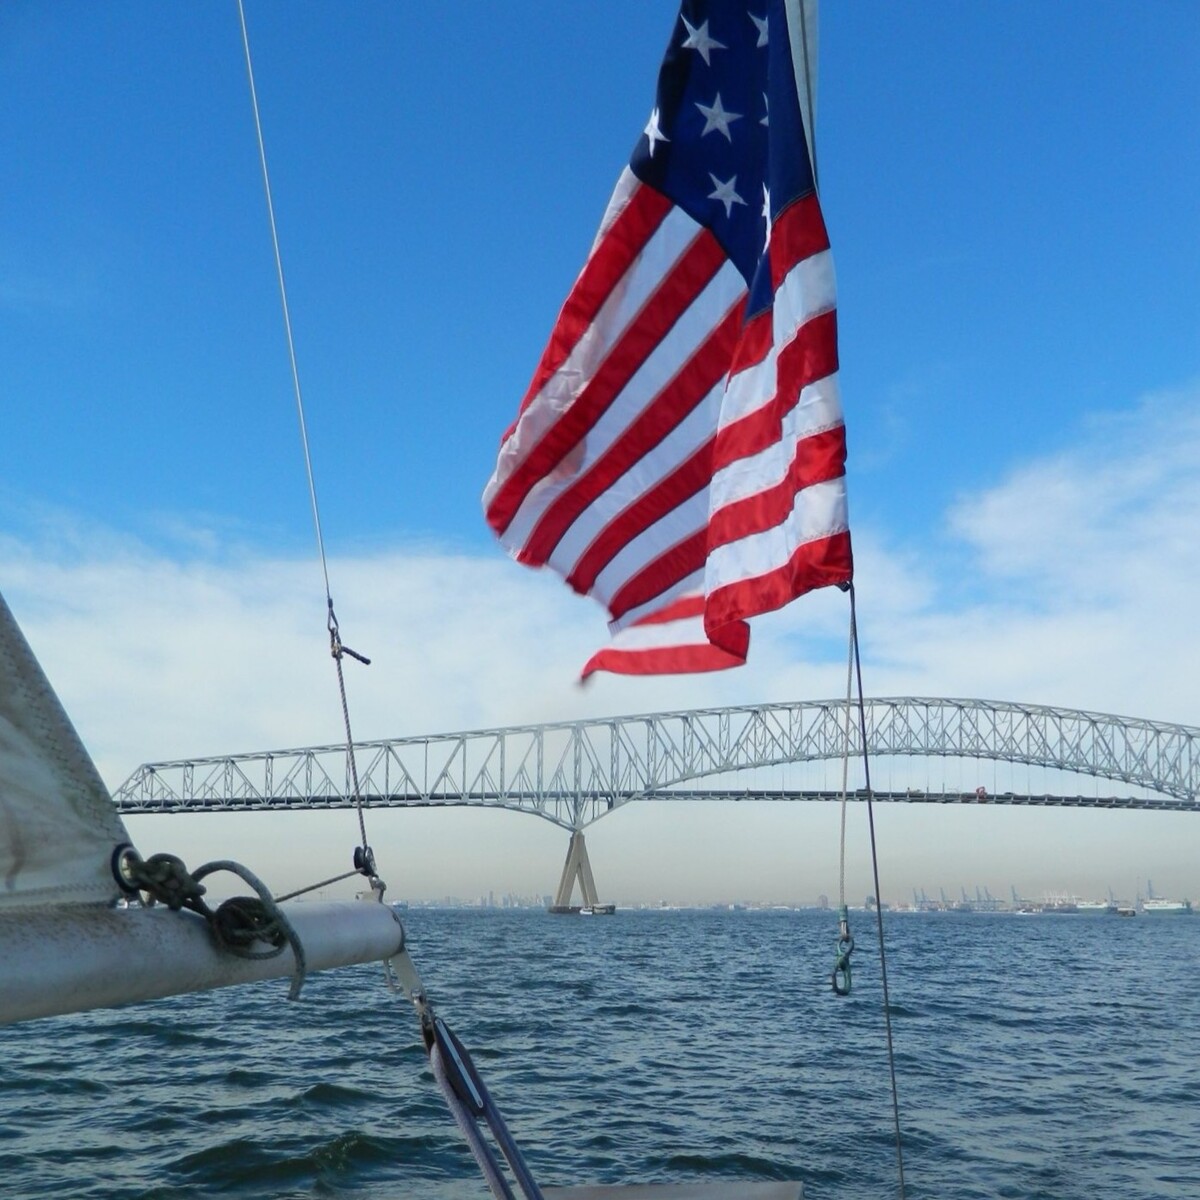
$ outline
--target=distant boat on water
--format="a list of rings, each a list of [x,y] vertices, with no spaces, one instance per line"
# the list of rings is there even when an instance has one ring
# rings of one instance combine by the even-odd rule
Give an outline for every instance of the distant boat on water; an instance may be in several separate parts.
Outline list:
[[[1140,914],[1146,916],[1182,916],[1191,915],[1193,910],[1191,902],[1187,899],[1179,900],[1167,899],[1156,895],[1151,881],[1147,881],[1147,897],[1139,902],[1138,907]]]

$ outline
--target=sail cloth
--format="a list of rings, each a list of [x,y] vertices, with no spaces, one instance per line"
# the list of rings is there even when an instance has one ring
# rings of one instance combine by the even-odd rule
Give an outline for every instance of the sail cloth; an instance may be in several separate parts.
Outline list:
[[[4,600],[0,596],[0,910],[21,906],[104,902],[120,895],[110,866],[114,849],[130,840],[105,785],[46,678]]]
[[[568,296],[483,497],[487,520],[518,562],[554,568],[574,590],[598,599],[608,610],[613,638],[583,669],[652,674],[722,669],[745,662],[749,639],[748,617],[776,609],[813,588],[851,581],[852,561],[844,482],[845,440],[838,387],[834,274],[810,153],[816,28],[814,0],[684,0],[660,71],[655,106],[616,188],[587,262]]]

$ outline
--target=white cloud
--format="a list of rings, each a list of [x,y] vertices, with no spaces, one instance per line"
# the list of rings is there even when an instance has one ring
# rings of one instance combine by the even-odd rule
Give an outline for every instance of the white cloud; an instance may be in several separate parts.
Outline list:
[[[968,545],[977,582],[972,605],[949,614],[927,613],[905,637],[906,650],[934,677],[948,684],[957,678],[972,696],[983,686],[1003,688],[997,695],[1200,724],[1194,685],[1200,660],[1195,620],[1200,577],[1200,387],[1146,397],[1133,411],[1093,419],[1075,447],[1047,460],[1027,463],[995,488],[964,500],[950,515],[950,526]]]
[[[966,498],[950,516],[952,528],[975,548],[980,576],[990,584],[1032,587],[1039,599],[1065,607],[1087,602],[1103,604],[1145,600],[1147,593],[1182,583],[1190,587],[1200,573],[1200,472],[1200,385],[1145,398],[1134,410],[1093,418],[1076,446],[1051,458],[1025,464],[1002,484],[977,497]]]

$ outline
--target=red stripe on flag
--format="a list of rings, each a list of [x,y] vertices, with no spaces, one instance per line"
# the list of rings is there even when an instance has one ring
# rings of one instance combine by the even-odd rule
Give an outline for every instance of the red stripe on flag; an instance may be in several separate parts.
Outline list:
[[[702,528],[680,541],[658,556],[637,572],[615,593],[609,607],[612,618],[617,620],[630,611],[650,602],[675,584],[700,570],[706,558],[707,530]]]
[[[731,653],[716,645],[681,645],[625,650],[611,646],[598,651],[585,665],[580,678],[585,679],[595,671],[602,670],[617,674],[640,675],[697,673],[723,670],[744,665],[748,648],[749,630],[745,623],[737,623],[745,633],[745,644],[740,653]]]
[[[700,231],[661,282],[579,395],[498,491],[487,511],[488,523],[500,534],[506,529],[530,490],[543,478],[549,475],[596,423],[637,370],[725,262],[725,256],[715,238],[706,228]]]
[[[562,309],[532,380],[518,410],[518,419],[554,372],[560,368],[573,351],[616,285],[639,255],[673,207],[671,201],[656,190],[639,183],[627,203],[586,262]],[[515,421],[501,440],[506,440],[516,426]]]
[[[638,619],[630,629],[661,624],[692,617],[702,616],[705,610],[705,599],[702,594],[684,596],[668,604],[661,609]]]
[[[797,263],[830,249],[828,234],[816,194],[810,194],[799,199],[777,216],[771,227],[768,251],[771,269],[773,291],[777,291],[784,279]]]
[[[737,341],[741,304],[739,300],[687,362],[620,437],[571,488],[555,501],[540,518],[522,550],[522,561],[544,563],[551,555],[564,534],[586,509],[632,467],[655,449],[695,408],[724,376],[732,346]]]
[[[796,446],[794,457],[783,479],[769,488],[729,504],[711,514],[709,526],[709,549],[730,543],[781,524],[794,508],[797,494],[805,488],[843,476],[845,472],[846,451],[845,428],[840,426],[800,439]]]
[[[596,670],[635,675],[700,672],[729,669],[744,664],[748,651],[750,632],[747,622],[738,621],[722,628],[707,646],[696,639],[701,630],[704,600],[702,596],[692,596],[674,602],[661,611],[642,618],[627,630],[618,634],[614,642],[592,656],[584,667],[581,678],[585,678]],[[659,644],[629,644],[623,641],[631,631],[690,620],[694,622],[693,629],[686,634],[676,630],[674,641],[670,632],[664,630],[665,640]]]
[[[733,377],[748,367],[758,365],[766,359],[772,347],[773,332],[772,311],[767,309],[750,318],[743,327],[741,337],[734,351],[729,366],[729,376]]]
[[[779,440],[782,419],[798,402],[800,392],[805,386],[834,374],[838,368],[836,311],[828,311],[806,322],[780,353],[777,365],[777,382],[774,396],[770,401],[720,430],[717,435],[714,453],[714,472],[742,459],[759,453]]]
[[[711,459],[712,443],[711,437],[688,458],[650,490],[640,494],[637,499],[608,523],[587,548],[567,577],[567,583],[576,591],[586,594],[591,591],[600,573],[624,547],[688,499],[707,487],[712,477]],[[676,582],[689,572],[685,571],[667,584]],[[644,599],[649,599],[664,588],[659,588]]]
[[[709,596],[706,609],[705,626],[711,637],[729,624],[751,616],[777,609],[803,593],[821,587],[849,582],[853,574],[850,536],[847,530],[800,545],[786,564],[769,572],[715,589]]]

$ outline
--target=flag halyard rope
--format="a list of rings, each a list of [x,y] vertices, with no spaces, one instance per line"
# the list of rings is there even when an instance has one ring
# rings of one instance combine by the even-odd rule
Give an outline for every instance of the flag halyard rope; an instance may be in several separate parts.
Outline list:
[[[342,661],[345,654],[368,666],[371,660],[342,644],[332,597],[329,570],[324,540],[294,339],[258,101],[243,0],[237,0],[240,25],[262,177],[282,311],[314,529],[324,583],[331,654],[335,661],[345,734],[350,782],[359,825],[360,843],[354,854],[355,872],[375,878],[374,856],[367,839],[364,810],[360,790]]]
[[[542,1200],[542,1194],[464,1046],[440,1018],[436,1017],[414,966],[404,946],[385,966],[391,983],[407,994],[417,1011],[433,1072],[496,1200],[516,1200],[494,1151],[483,1139],[480,1122],[485,1124],[526,1200]],[[370,659],[343,644],[333,602],[291,321],[250,50],[243,0],[237,0],[244,52],[294,390],[315,533],[325,587],[330,652],[335,662],[345,733],[349,779],[357,813],[361,841],[353,855],[354,871],[288,894],[288,899],[358,873],[367,876],[378,899],[382,900],[383,887],[367,837],[343,667],[345,655],[369,666]],[[299,980],[303,978],[302,948],[295,944]],[[277,916],[285,934],[290,929],[283,914]],[[464,1102],[463,1096],[473,1097],[473,1102]]]
[[[848,588],[850,599],[850,625],[851,657],[857,684],[857,704],[863,761],[877,928],[884,1018],[892,1107],[899,1190],[899,1200],[905,1200],[905,1184],[903,1152],[887,968],[876,835],[870,773],[865,703],[863,690],[861,660],[858,637],[855,590],[852,582]]]
[[[835,964],[831,979],[832,989],[839,996],[849,996],[852,985],[851,956],[855,944],[850,933],[845,889],[846,845],[851,713],[855,639],[852,600],[847,669],[846,702],[843,719],[842,769],[840,801],[839,864],[839,931]]]

